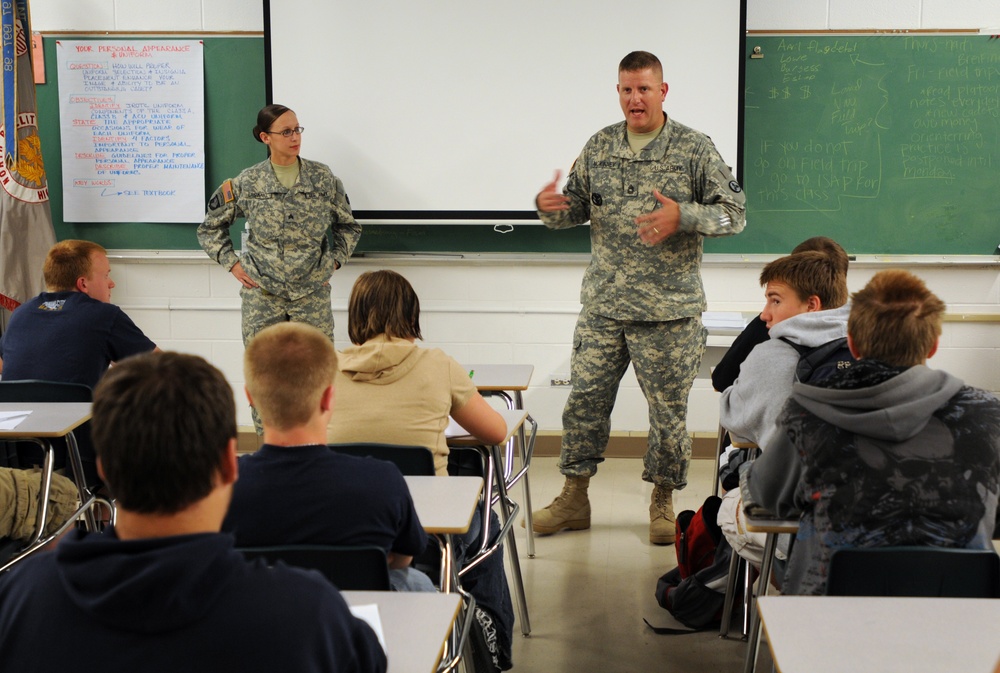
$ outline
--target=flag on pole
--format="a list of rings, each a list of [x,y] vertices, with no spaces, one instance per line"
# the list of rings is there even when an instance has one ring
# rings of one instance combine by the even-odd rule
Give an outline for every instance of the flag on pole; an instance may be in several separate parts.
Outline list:
[[[43,289],[42,266],[48,251],[55,242],[49,201],[48,188],[42,157],[38,126],[35,89],[31,59],[28,0],[0,0],[0,55],[3,71],[2,104],[0,108],[0,215],[0,307],[11,310]]]

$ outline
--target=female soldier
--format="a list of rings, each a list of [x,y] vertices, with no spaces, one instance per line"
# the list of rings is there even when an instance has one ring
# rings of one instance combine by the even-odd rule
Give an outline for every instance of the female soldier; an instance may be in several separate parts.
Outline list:
[[[299,157],[303,129],[294,112],[285,106],[273,104],[260,109],[252,136],[268,148],[268,159],[241,172],[238,176],[223,183],[210,199],[205,219],[198,229],[198,241],[209,256],[228,269],[241,284],[242,316],[242,337],[245,345],[260,329],[282,321],[301,321],[317,327],[334,339],[329,280],[334,271],[347,262],[360,237],[361,227],[354,219],[342,182],[323,164]],[[240,217],[246,217],[247,234],[240,256],[233,250],[229,227]]]

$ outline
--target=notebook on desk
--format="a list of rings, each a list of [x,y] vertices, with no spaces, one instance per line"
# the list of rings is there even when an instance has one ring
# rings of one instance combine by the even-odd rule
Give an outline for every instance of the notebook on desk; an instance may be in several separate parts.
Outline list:
[[[445,437],[450,438],[468,436],[471,434],[454,420],[453,418],[449,416],[449,423],[445,430]]]
[[[352,605],[349,608],[353,616],[367,623],[375,633],[384,652],[387,652],[384,634],[378,607],[375,603],[370,604]]]

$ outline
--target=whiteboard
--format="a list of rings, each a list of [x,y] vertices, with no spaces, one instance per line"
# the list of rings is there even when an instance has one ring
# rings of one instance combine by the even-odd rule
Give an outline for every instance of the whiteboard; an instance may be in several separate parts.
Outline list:
[[[600,129],[623,119],[616,91],[618,62],[632,50],[647,50],[660,57],[669,89],[663,109],[674,119],[711,135],[726,162],[735,167],[737,152],[741,15],[741,0],[628,0],[619,4],[586,0],[513,0],[486,3],[473,0],[326,0],[284,0],[270,3],[265,21],[270,40],[273,101],[293,108],[305,129],[301,156],[327,163],[343,181],[358,218],[374,221],[497,221],[512,213],[533,217],[533,197],[558,168],[566,174],[588,138]]]

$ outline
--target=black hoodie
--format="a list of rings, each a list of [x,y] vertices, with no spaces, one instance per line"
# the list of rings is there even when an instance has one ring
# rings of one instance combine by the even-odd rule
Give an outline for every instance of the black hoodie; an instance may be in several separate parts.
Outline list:
[[[110,530],[102,534],[73,533],[54,551],[26,560],[0,579],[0,671],[55,671],[64,670],[112,672],[268,671],[381,673],[386,670],[386,658],[369,626],[354,618],[338,592],[318,574],[285,567],[266,568],[262,563],[249,564],[234,548],[231,535],[205,534],[122,541]]]

